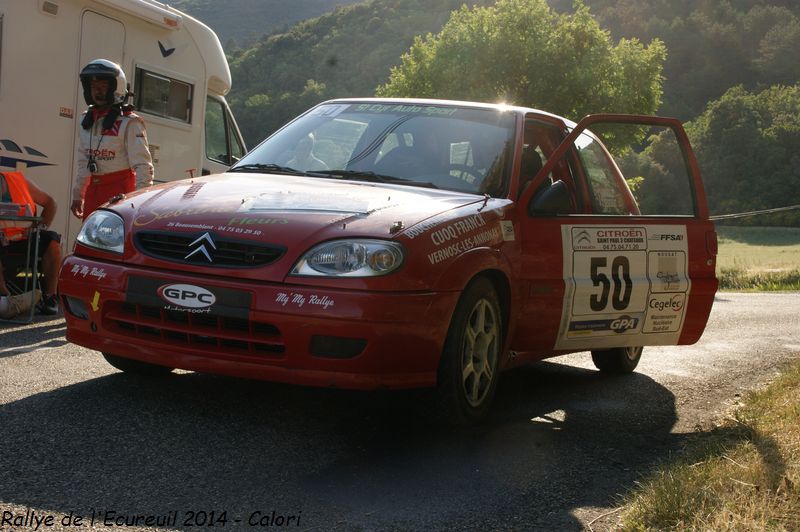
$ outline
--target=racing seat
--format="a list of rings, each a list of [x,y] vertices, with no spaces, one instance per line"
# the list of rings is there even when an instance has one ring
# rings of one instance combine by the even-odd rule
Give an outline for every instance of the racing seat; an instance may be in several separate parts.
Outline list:
[[[542,158],[531,144],[524,149],[520,166],[519,191],[520,196],[543,166]],[[542,186],[551,184],[553,180],[545,180]]]

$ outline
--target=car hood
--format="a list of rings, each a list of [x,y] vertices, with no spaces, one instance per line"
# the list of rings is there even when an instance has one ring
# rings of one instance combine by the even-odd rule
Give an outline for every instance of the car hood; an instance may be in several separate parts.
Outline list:
[[[366,236],[387,238],[430,217],[467,204],[486,201],[483,197],[430,189],[305,177],[229,173],[197,179],[172,182],[154,187],[129,197],[114,209],[125,217],[133,232],[145,230],[154,231],[187,232],[209,231],[233,235],[242,239],[267,240],[271,243],[290,247],[310,239],[332,238],[338,236]]]

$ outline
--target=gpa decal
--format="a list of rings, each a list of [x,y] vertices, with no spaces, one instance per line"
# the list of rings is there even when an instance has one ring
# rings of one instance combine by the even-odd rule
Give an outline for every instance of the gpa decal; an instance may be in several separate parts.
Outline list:
[[[627,315],[623,315],[614,318],[578,321],[574,321],[569,324],[569,331],[571,336],[582,336],[588,334],[600,332],[607,332],[611,331],[618,334],[636,330],[640,323],[640,319]]]

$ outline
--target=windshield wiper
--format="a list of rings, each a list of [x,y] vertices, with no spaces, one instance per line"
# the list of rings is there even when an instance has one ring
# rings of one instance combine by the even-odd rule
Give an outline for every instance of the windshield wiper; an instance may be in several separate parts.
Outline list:
[[[392,183],[429,188],[439,188],[431,182],[419,182],[404,178],[382,174],[378,174],[372,171],[346,170],[331,170],[329,171],[315,171],[315,174],[320,174],[352,180],[372,182],[375,183]]]
[[[292,168],[271,163],[252,163],[233,167],[228,172],[266,172],[295,175],[307,175],[306,172]]]

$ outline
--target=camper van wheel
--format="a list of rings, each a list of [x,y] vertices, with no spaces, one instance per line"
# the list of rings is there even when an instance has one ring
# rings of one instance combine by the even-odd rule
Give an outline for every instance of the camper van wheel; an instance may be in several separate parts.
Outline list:
[[[593,363],[601,372],[613,374],[621,374],[630,373],[634,371],[638,364],[643,350],[641,345],[636,347],[623,347],[604,350],[596,350],[591,352]]]
[[[114,367],[126,373],[151,376],[164,375],[169,373],[174,369],[169,367],[157,365],[136,360],[117,356],[107,353],[102,353],[107,362]]]

